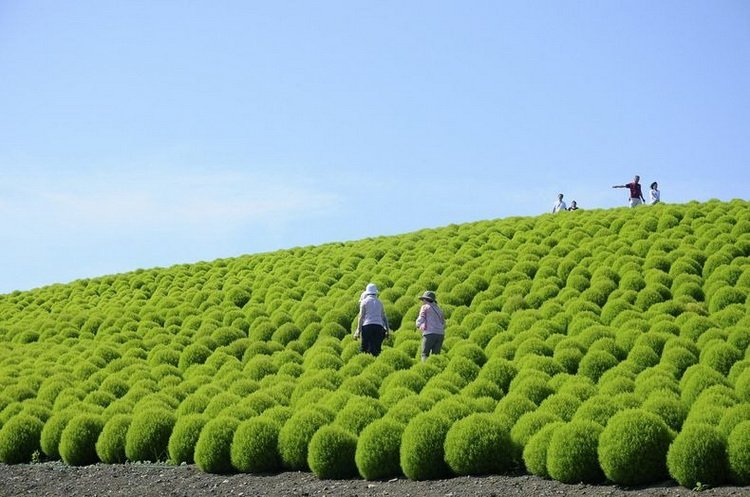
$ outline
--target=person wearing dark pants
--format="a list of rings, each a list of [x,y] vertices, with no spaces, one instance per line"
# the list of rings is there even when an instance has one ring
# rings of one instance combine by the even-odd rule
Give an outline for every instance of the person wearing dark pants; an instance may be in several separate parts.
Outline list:
[[[430,354],[439,354],[442,348],[443,341],[445,334],[445,318],[443,312],[437,304],[435,293],[431,291],[427,291],[419,298],[423,304],[420,309],[418,317],[416,321],[416,326],[422,333],[422,348],[421,355],[422,361],[425,361]]]
[[[383,304],[377,297],[378,293],[378,288],[374,283],[368,284],[360,301],[360,310],[357,331],[355,335],[361,337],[361,352],[369,353],[375,356],[379,355],[381,351],[383,341],[387,335],[388,331],[388,323]]]

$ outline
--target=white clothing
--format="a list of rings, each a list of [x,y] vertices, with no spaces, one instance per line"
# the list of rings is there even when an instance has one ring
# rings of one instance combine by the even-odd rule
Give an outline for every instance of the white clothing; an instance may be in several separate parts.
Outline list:
[[[361,332],[363,326],[371,324],[377,324],[388,330],[388,323],[382,302],[373,295],[369,294],[360,302],[360,314],[358,326],[358,330]]]
[[[567,207],[565,202],[561,200],[558,200],[553,206],[553,208],[552,213],[556,213],[558,212],[567,210]]]
[[[658,203],[660,200],[660,191],[655,189],[651,189],[649,193],[649,203],[652,205]]]
[[[634,207],[638,206],[642,204],[642,202],[640,198],[632,198],[632,196],[629,200],[629,207]]]

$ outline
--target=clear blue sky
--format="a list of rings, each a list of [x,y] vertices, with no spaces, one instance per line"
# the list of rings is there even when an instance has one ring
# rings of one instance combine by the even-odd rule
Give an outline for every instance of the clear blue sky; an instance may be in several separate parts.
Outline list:
[[[0,0],[0,293],[94,276],[319,243],[407,232],[426,227],[549,211],[559,191],[586,209],[625,206],[627,192],[610,188],[640,174],[645,184],[658,179],[665,202],[749,197],[750,181],[750,2],[744,0],[520,1],[234,1]]]

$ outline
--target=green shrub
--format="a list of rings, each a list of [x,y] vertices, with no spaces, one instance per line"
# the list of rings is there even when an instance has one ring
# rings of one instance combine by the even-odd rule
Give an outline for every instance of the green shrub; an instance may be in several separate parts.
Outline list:
[[[545,478],[550,477],[547,468],[547,454],[551,437],[558,428],[564,426],[564,421],[548,423],[538,431],[530,438],[523,451],[523,461],[527,471],[537,476]]]
[[[344,428],[357,436],[368,424],[385,415],[385,409],[379,401],[370,397],[352,397],[339,412],[335,419],[335,424]]]
[[[497,416],[489,414],[473,414],[454,423],[447,433],[444,445],[445,459],[451,469],[456,475],[499,474],[511,468],[513,449],[507,427]]]
[[[201,431],[198,441],[195,446],[194,460],[197,465],[202,471],[210,473],[225,474],[232,472],[233,468],[231,461],[231,446],[234,435],[240,423],[237,419],[227,416],[220,416],[207,422]]]
[[[355,462],[355,454],[357,446],[357,437],[349,431],[336,425],[328,425],[320,428],[314,435],[310,441],[308,449],[308,466],[318,478],[327,479],[340,479],[349,478],[357,474],[357,468]]]
[[[750,403],[742,403],[730,407],[725,411],[718,426],[719,431],[724,437],[728,437],[737,425],[745,421],[750,421]]]
[[[547,469],[551,478],[565,483],[596,482],[603,480],[603,473],[598,461],[597,450],[598,439],[602,431],[602,426],[592,421],[573,421],[555,430],[551,437],[547,453]]]
[[[511,393],[502,398],[498,403],[495,409],[495,414],[506,418],[515,423],[523,414],[536,410],[537,406],[536,404],[525,396],[517,393]]]
[[[598,454],[600,465],[608,479],[621,485],[640,485],[660,481],[667,477],[666,457],[672,438],[668,426],[659,416],[645,410],[635,409],[620,412],[611,418],[601,434],[599,441]]]
[[[558,393],[548,397],[539,405],[539,411],[552,413],[558,416],[564,421],[570,421],[577,410],[581,406],[581,401],[577,398],[571,395],[563,393]]]
[[[532,436],[546,425],[553,422],[562,421],[562,418],[553,413],[536,410],[538,411],[528,412],[524,414],[516,421],[511,430],[511,439],[514,445],[515,457],[521,457],[524,448]]]
[[[688,488],[694,488],[699,483],[703,485],[718,485],[725,482],[728,466],[725,441],[717,429],[709,425],[701,424],[694,424],[684,427],[674,440],[667,453],[667,465],[670,475],[681,485]]]
[[[355,462],[360,475],[367,480],[383,479],[397,476],[401,474],[399,462],[399,452],[405,425],[393,419],[386,418],[375,421],[362,430],[358,439],[355,455]]]
[[[42,452],[48,457],[52,459],[60,459],[59,448],[60,438],[64,429],[67,424],[77,413],[71,410],[64,410],[54,414],[45,424],[41,433],[40,442]]]
[[[278,445],[283,465],[287,468],[293,470],[308,470],[308,446],[313,436],[318,429],[332,421],[332,417],[310,406],[295,413],[283,426],[279,434]]]
[[[198,441],[201,432],[209,418],[201,414],[188,414],[177,418],[167,446],[170,461],[177,465],[183,463],[192,464],[194,460],[195,447]]]
[[[727,444],[727,451],[728,465],[731,481],[739,485],[746,485],[750,484],[750,451],[747,450],[750,445],[750,421],[743,421],[733,428],[728,437]]]
[[[489,380],[502,390],[507,392],[511,382],[518,372],[517,367],[510,361],[500,358],[490,358],[484,365],[479,373],[478,378]]]
[[[413,480],[429,480],[447,477],[450,473],[450,469],[444,459],[444,446],[445,438],[450,427],[450,421],[445,417],[432,413],[421,413],[411,420],[404,430],[400,452],[400,464],[404,475]]]
[[[612,416],[619,411],[619,405],[609,396],[599,395],[595,395],[583,402],[574,415],[572,419],[575,421],[580,420],[588,420],[593,421],[604,427]]]
[[[101,462],[108,464],[120,464],[126,462],[126,456],[125,449],[127,432],[133,417],[128,414],[118,414],[106,421],[102,430],[95,444],[96,454]]]
[[[722,374],[713,369],[701,364],[697,364],[687,369],[680,381],[681,395],[682,401],[691,406],[704,390],[715,385],[722,385],[727,386],[727,380]]]
[[[680,430],[687,416],[687,409],[677,396],[672,396],[671,393],[657,391],[642,404],[641,408],[646,411],[656,414],[665,422],[670,429],[676,431]]]
[[[599,378],[608,370],[617,365],[619,362],[616,357],[609,353],[604,351],[594,351],[586,354],[581,360],[578,367],[578,373],[588,377],[595,382],[598,382]]]
[[[279,423],[265,417],[258,417],[242,422],[238,427],[234,435],[230,453],[232,466],[239,471],[245,473],[268,473],[281,469],[281,458],[279,454],[277,441],[281,427]]]
[[[134,415],[126,436],[126,455],[129,460],[134,462],[141,461],[157,462],[166,460],[168,455],[168,445],[171,433],[175,423],[175,417],[171,412],[165,409],[149,409],[138,412]]]
[[[93,464],[98,461],[96,449],[96,444],[104,426],[104,421],[100,416],[89,414],[80,414],[70,420],[63,431],[60,439],[59,452],[64,462],[70,465],[79,466]]]
[[[708,366],[722,374],[723,376],[727,376],[732,367],[735,363],[743,358],[743,353],[734,346],[727,343],[719,342],[716,343],[712,342],[703,349],[700,354],[700,363]]]
[[[40,450],[40,438],[43,427],[43,423],[36,417],[26,414],[18,414],[3,424],[0,430],[0,462],[11,464],[25,463],[30,462],[35,451]]]

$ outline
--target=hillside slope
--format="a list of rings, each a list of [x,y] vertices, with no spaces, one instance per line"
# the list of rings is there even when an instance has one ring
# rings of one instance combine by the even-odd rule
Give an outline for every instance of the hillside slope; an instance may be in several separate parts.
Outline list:
[[[194,461],[208,472],[257,472],[312,468],[319,476],[381,478],[403,474],[416,480],[455,474],[504,473],[522,466],[529,472],[567,482],[610,480],[628,485],[660,480],[669,475],[685,486],[750,481],[750,361],[746,357],[750,336],[750,203],[740,200],[559,214],[481,222],[354,242],[302,248],[163,269],[144,270],[0,296],[0,462],[27,462],[38,455],[72,464],[150,460]],[[378,358],[360,354],[351,334],[362,289],[370,281],[377,283],[394,332]],[[422,364],[418,359],[420,336],[414,329],[419,294],[433,288],[449,319],[444,352]]]

